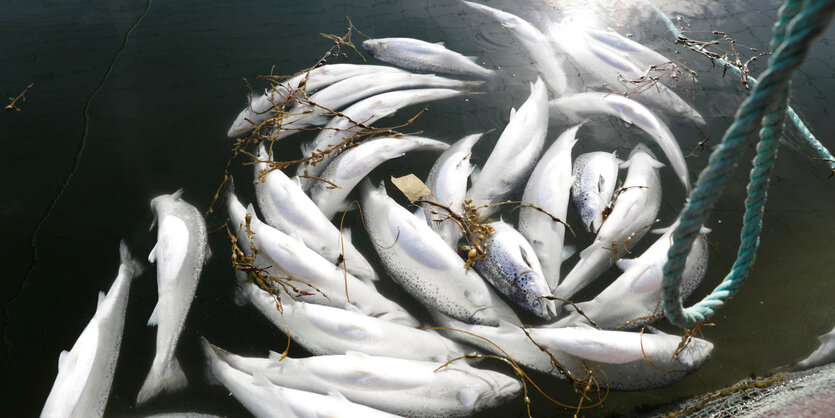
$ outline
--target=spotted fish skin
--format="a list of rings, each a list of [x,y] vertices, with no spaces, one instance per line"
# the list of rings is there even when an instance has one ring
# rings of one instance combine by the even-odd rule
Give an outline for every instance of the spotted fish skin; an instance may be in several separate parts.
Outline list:
[[[546,280],[540,263],[533,249],[520,233],[507,223],[500,221],[490,224],[494,230],[488,237],[485,243],[486,251],[485,256],[474,263],[475,267],[482,275],[487,280],[503,294],[528,311],[544,319],[550,319],[556,312],[553,301],[542,298],[551,295],[550,289]]]

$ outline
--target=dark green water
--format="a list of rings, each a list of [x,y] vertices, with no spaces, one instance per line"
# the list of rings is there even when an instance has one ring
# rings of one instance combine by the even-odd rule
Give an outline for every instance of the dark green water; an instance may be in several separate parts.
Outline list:
[[[449,143],[468,133],[504,128],[510,106],[520,106],[535,75],[525,51],[499,26],[453,2],[391,1],[231,2],[155,1],[130,37],[107,78],[103,78],[127,32],[144,10],[145,2],[13,2],[0,6],[0,90],[13,97],[30,83],[35,83],[20,111],[0,113],[0,162],[7,181],[0,195],[0,225],[5,234],[0,249],[6,261],[0,294],[6,315],[3,332],[10,345],[0,353],[4,367],[0,384],[0,403],[5,416],[30,416],[38,414],[55,379],[59,351],[69,349],[94,313],[97,291],[108,289],[117,271],[119,239],[125,238],[140,259],[145,259],[155,240],[148,203],[151,197],[185,187],[184,199],[206,211],[221,180],[232,143],[224,134],[244,103],[247,90],[241,76],[264,88],[255,76],[270,72],[290,74],[315,63],[331,44],[318,33],[344,34],[347,15],[362,32],[375,37],[405,36],[446,43],[448,48],[480,57],[487,67],[500,68],[504,79],[484,95],[435,103],[414,127]],[[712,359],[698,373],[669,388],[641,393],[613,393],[602,407],[588,414],[623,414],[640,405],[653,405],[720,387],[752,373],[761,375],[802,358],[817,345],[816,336],[831,329],[835,318],[832,246],[835,241],[835,179],[827,180],[828,170],[802,145],[782,149],[771,190],[757,265],[739,295],[728,304],[703,334],[716,345]],[[232,300],[233,275],[224,233],[209,236],[214,256],[206,267],[178,351],[191,384],[184,392],[159,397],[141,409],[134,408],[135,397],[152,361],[156,330],[144,325],[157,299],[153,265],[133,284],[121,353],[107,415],[133,415],[190,410],[238,417],[247,413],[223,388],[206,384],[198,342],[199,335],[235,353],[256,355],[283,348],[284,336],[250,307],[237,307]],[[685,155],[709,135],[717,143],[745,92],[738,80],[674,43],[662,25],[647,9],[607,8],[597,14],[611,26],[699,71],[699,85],[692,90],[695,106],[709,122],[705,129],[672,126]],[[710,39],[712,30],[724,31],[745,45],[766,50],[778,2],[724,1],[716,2],[657,2],[669,16],[680,16],[694,38]],[[794,79],[791,102],[823,143],[834,149],[830,94],[835,86],[835,57],[830,43],[835,33],[830,27]],[[734,261],[751,149],[708,224],[716,247],[700,297],[718,283]],[[575,153],[618,148],[622,156],[639,141],[648,141],[641,133],[602,118],[581,140]],[[489,4],[538,22],[560,14],[550,3],[502,1]],[[390,162],[373,174],[377,178],[414,172],[424,177],[435,156],[416,154],[413,158]],[[668,167],[665,174],[661,224],[670,224],[683,204],[683,191]],[[568,414],[533,395],[534,416]],[[250,169],[235,166],[243,198],[251,201]],[[572,404],[576,398],[562,382],[544,383],[561,400]],[[482,164],[499,134],[495,132],[477,148],[473,158]],[[693,177],[705,166],[706,152],[687,160]],[[42,220],[76,162],[77,168],[49,216]],[[289,158],[296,156],[300,137],[279,148]],[[495,415],[522,415],[520,400]],[[89,133],[83,142],[85,107],[89,102]],[[221,216],[208,217],[210,230],[224,223]],[[34,262],[30,239],[41,222],[35,238],[38,260]],[[581,236],[571,241],[580,248],[592,238]],[[392,124],[419,110],[406,108]],[[553,123],[548,137],[554,139],[562,127]],[[761,72],[763,60],[752,66],[752,75]],[[353,55],[346,62],[361,62]],[[291,354],[305,355],[298,347]]]

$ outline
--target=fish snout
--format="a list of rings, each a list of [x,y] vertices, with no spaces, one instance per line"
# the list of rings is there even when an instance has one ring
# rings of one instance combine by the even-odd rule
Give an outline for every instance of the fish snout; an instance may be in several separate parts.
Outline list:
[[[517,275],[514,280],[514,284],[517,294],[516,302],[525,309],[539,317],[548,320],[557,312],[553,301],[545,298],[542,296],[551,296],[547,283],[542,275],[532,270],[527,270]]]

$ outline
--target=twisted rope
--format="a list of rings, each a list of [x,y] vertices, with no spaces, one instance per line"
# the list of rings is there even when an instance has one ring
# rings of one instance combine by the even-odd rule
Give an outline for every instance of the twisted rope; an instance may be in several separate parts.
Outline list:
[[[791,106],[787,106],[787,110],[788,118],[813,149],[820,159],[825,161],[829,166],[831,170],[835,171],[835,158],[831,152],[815,137]],[[781,17],[776,24],[774,37],[772,40],[772,51],[775,51],[777,45],[773,45],[774,41],[778,39],[778,27],[782,26],[783,32],[790,19],[792,9],[795,15],[804,2],[797,0],[785,2],[783,9],[787,8],[785,15],[781,12]],[[645,0],[647,4],[659,17],[665,24],[670,32],[678,38],[682,36],[681,32],[670,19],[649,0]],[[742,76],[742,70],[736,66],[730,64],[725,60],[721,58],[715,59],[723,66],[739,76]],[[749,75],[747,79],[749,85],[755,86],[760,82]],[[707,50],[703,46],[693,45],[693,48],[703,51]],[[785,33],[780,33],[779,43],[781,42]]]
[[[786,103],[790,77],[806,56],[813,40],[824,30],[835,10],[835,0],[809,0],[804,2],[789,0],[781,8],[771,44],[773,53],[759,83],[755,85],[750,96],[744,100],[737,112],[735,120],[724,135],[721,143],[710,156],[708,165],[698,178],[698,182],[682,212],[680,224],[673,233],[673,243],[669,251],[662,282],[662,306],[668,319],[676,325],[689,328],[711,317],[720,306],[737,292],[754,262],[758,246],[768,186],[786,113]],[[759,140],[748,187],[740,246],[735,263],[721,283],[704,299],[686,310],[682,304],[680,289],[681,276],[687,256],[700,229],[719,197],[724,186],[736,167],[741,148],[747,144],[755,131],[760,127]]]

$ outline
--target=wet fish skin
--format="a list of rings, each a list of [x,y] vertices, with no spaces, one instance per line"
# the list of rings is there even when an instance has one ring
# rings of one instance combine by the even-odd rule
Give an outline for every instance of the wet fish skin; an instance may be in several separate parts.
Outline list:
[[[626,179],[623,184],[623,190],[616,199],[612,210],[599,230],[594,242],[581,252],[579,261],[555,290],[554,296],[563,299],[568,299],[593,281],[612,264],[616,257],[625,255],[642,238],[656,218],[661,205],[661,185],[658,171],[663,165],[655,159],[650,150],[644,144],[638,144],[633,150],[628,161],[622,165],[629,167]],[[557,301],[558,309],[563,304]]]
[[[62,351],[59,358],[57,376],[41,413],[40,417],[99,417],[103,416],[110,392],[120,350],[130,286],[134,278],[142,274],[143,267],[130,253],[123,240],[120,246],[120,255],[121,261],[117,276],[107,294],[99,292],[96,313],[81,333],[70,351]]]
[[[227,134],[231,138],[242,136],[248,133],[255,127],[273,117],[273,112],[276,104],[285,103],[292,103],[292,96],[296,94],[299,87],[303,82],[303,91],[307,94],[312,94],[323,88],[345,79],[361,74],[390,72],[395,73],[406,73],[405,71],[392,67],[376,65],[338,64],[329,64],[300,73],[272,89],[267,89],[263,95],[250,98],[246,107],[241,111],[232,124]]]
[[[365,130],[364,126],[370,126],[379,119],[392,115],[398,110],[405,107],[424,102],[441,100],[457,96],[470,94],[472,92],[452,89],[431,88],[433,89],[418,89],[400,90],[378,94],[357,102],[341,112],[342,116],[333,117],[312,142],[302,147],[303,156],[309,156],[316,150],[325,150],[340,145],[346,137],[351,137]],[[317,162],[315,166],[308,164],[299,164],[296,175],[320,176],[330,162],[337,156],[340,152],[331,152],[323,156],[324,160]],[[309,190],[316,180],[303,178],[302,183],[305,190]]]
[[[635,125],[646,132],[660,147],[669,160],[677,176],[685,188],[685,192],[689,194],[691,187],[687,165],[680,147],[670,129],[651,111],[641,104],[631,99],[615,94],[591,92],[562,97],[549,102],[551,112],[558,112],[572,119],[580,119],[580,114],[587,114],[602,113],[621,118],[624,122]]]
[[[265,378],[262,373],[257,373],[253,376],[236,369],[221,359],[211,346],[203,339],[203,350],[206,357],[206,367],[212,377],[227,388],[236,399],[256,417],[283,418],[335,417],[340,416],[373,417],[387,418],[396,416],[361,405],[349,402],[343,396],[336,394],[326,396],[309,392],[286,388],[274,384]]]
[[[831,363],[835,360],[835,327],[831,331],[818,337],[820,344],[816,350],[807,357],[797,363],[794,367],[795,370],[803,370]]]
[[[547,213],[528,207],[520,207],[518,229],[534,250],[541,263],[550,292],[556,289],[559,282],[565,232],[565,226],[553,220],[552,216],[565,222],[570,192],[574,182],[571,167],[571,151],[577,140],[576,134],[581,125],[576,125],[563,132],[549,148],[537,164],[528,181],[521,201],[535,205]]]
[[[626,323],[639,318],[651,318],[655,312],[654,321],[664,316],[655,310],[660,299],[663,266],[667,260],[667,253],[672,243],[671,233],[678,225],[678,219],[672,226],[656,232],[664,231],[653,244],[637,258],[618,260],[617,265],[624,271],[619,277],[590,301],[575,304],[586,315],[580,315],[575,309],[570,309],[571,314],[552,325],[558,327],[582,323],[588,324],[586,317],[590,319],[599,327],[605,329],[633,329],[643,326],[648,321],[638,321],[624,327]],[[709,254],[706,239],[697,239],[687,257],[682,277],[682,299],[686,300],[695,290],[704,277],[706,272]],[[705,236],[711,230],[703,227],[701,233]]]
[[[482,278],[472,269],[465,269],[463,260],[426,223],[388,197],[384,189],[373,187],[367,179],[362,186],[361,199],[368,231],[375,248],[391,277],[416,299],[432,310],[436,310],[468,322],[497,325],[500,319],[517,320],[515,314]]]
[[[547,31],[550,40],[557,46],[557,50],[565,52],[579,68],[597,78],[610,89],[627,94],[631,93],[633,86],[622,80],[638,80],[644,75],[648,68],[643,68],[634,62],[629,55],[615,50],[612,46],[601,43],[590,36],[584,27],[574,24],[551,23]],[[640,94],[631,94],[632,98],[654,108],[658,111],[680,118],[687,119],[700,126],[705,124],[704,118],[694,109],[680,97],[666,86],[660,83],[656,83],[648,88],[642,89]],[[670,62],[665,58],[663,62]]]
[[[465,81],[452,79],[429,74],[414,74],[406,72],[385,72],[358,75],[343,80],[329,86],[310,96],[308,100],[292,107],[288,112],[292,116],[288,116],[282,123],[280,132],[273,132],[271,139],[276,140],[281,139],[296,133],[310,126],[318,126],[328,124],[333,111],[341,111],[347,106],[374,95],[391,91],[418,88],[446,88],[464,90],[473,89],[485,83],[481,81]]]
[[[596,233],[599,229],[603,222],[603,211],[611,200],[617,182],[618,166],[624,162],[616,158],[615,153],[601,152],[593,152],[580,155],[575,159],[572,172],[574,179],[571,189],[571,199],[574,207],[587,231]]]
[[[334,265],[312,250],[306,247],[299,236],[291,236],[269,226],[258,219],[252,207],[245,209],[238,200],[234,190],[230,190],[228,203],[231,222],[235,225],[241,225],[249,214],[252,237],[257,251],[256,264],[263,267],[269,266],[269,273],[275,276],[288,277],[297,281],[293,284],[308,294],[295,296],[299,300],[331,306],[341,307],[350,302],[367,314],[382,318],[408,326],[419,327],[419,322],[400,305],[386,298],[377,291],[372,284],[363,282],[341,268]],[[247,253],[250,247],[246,247]]]
[[[543,298],[551,296],[551,292],[542,269],[540,262],[533,248],[518,231],[503,221],[488,224],[493,228],[493,232],[487,236],[485,243],[485,253],[484,257],[477,259],[474,265],[481,275],[502,293],[526,310],[543,319],[549,319],[557,313],[553,301]]]
[[[274,297],[250,282],[238,272],[239,298],[248,301],[282,332],[288,333],[292,340],[314,355],[327,355],[344,354],[352,351],[375,355],[429,361],[446,361],[466,353],[467,349],[452,341],[436,333],[407,326],[365,314],[352,305],[346,304],[345,309],[296,301],[286,298],[281,299],[283,314],[277,310]],[[404,340],[410,343],[404,345]]]
[[[303,358],[282,357],[279,353],[270,352],[269,358],[242,357],[212,346],[218,356],[233,367],[248,374],[261,373],[274,384],[290,388],[324,394],[335,390],[351,401],[391,413],[414,417],[467,416],[475,412],[496,406],[518,395],[522,385],[516,380],[497,372],[473,368],[465,362],[456,362],[445,366],[443,362],[423,361],[370,355],[353,351],[342,355],[326,355]]]
[[[575,376],[586,376],[589,362],[603,370],[593,373],[598,383],[613,390],[630,391],[647,390],[666,386],[682,379],[689,373],[696,371],[709,359],[714,344],[695,337],[674,359],[673,355],[682,337],[660,333],[643,333],[620,331],[603,331],[588,327],[526,327],[528,335],[518,326],[504,321],[497,327],[472,325],[435,315],[439,323],[446,327],[465,331],[485,338],[499,346],[502,350],[482,339],[460,332],[444,331],[451,338],[471,344],[494,354],[512,357],[517,364],[560,378],[566,378],[553,364],[551,355]],[[548,353],[543,352],[532,340],[548,349]],[[671,374],[670,370],[680,371]]]
[[[447,49],[442,42],[438,43],[433,43],[411,38],[378,38],[366,40],[362,44],[362,48],[369,54],[382,61],[407,69],[435,73],[449,74],[471,78],[490,80],[495,76],[495,72],[481,67],[472,60],[457,52]]]
[[[547,91],[541,78],[531,85],[531,94],[518,111],[511,110],[510,119],[478,176],[474,181],[468,193],[468,198],[472,199],[475,206],[481,206],[501,202],[523,187],[541,153],[548,127],[548,110]],[[479,214],[485,218],[497,210],[494,206],[480,209]]]
[[[280,169],[270,169],[269,162],[273,159],[267,152],[263,142],[260,142],[256,156],[258,161],[254,166],[256,181],[255,190],[259,208],[267,223],[277,229],[290,235],[297,235],[302,239],[305,245],[332,263],[339,264],[344,263],[349,273],[362,280],[371,281],[380,279],[369,262],[352,243],[349,231],[343,230],[342,234],[318,208],[302,189],[298,177],[289,178]],[[261,173],[265,173],[260,179]]]
[[[538,29],[531,24],[518,16],[474,2],[463,1],[464,4],[489,16],[500,23],[502,27],[509,30],[528,52],[533,59],[535,67],[551,91],[558,97],[570,92],[565,71],[563,67],[563,59],[557,55],[547,37]]]
[[[181,198],[182,189],[171,195],[161,195],[151,200],[151,207],[158,225],[157,243],[149,255],[149,261],[157,264],[158,302],[148,322],[149,326],[157,325],[156,353],[150,370],[137,397],[137,404],[142,404],[163,391],[170,392],[184,388],[188,382],[175,355],[177,343],[184,328],[189,308],[194,297],[202,269],[209,255],[206,226],[203,216],[196,208]]]
[[[358,183],[379,165],[388,160],[402,156],[407,152],[420,150],[425,151],[444,151],[450,146],[443,142],[428,138],[417,136],[405,136],[401,137],[384,137],[365,142],[342,153],[330,163],[321,176],[331,183],[318,181],[310,188],[310,195],[311,199],[329,219],[347,206],[346,198]]]
[[[426,185],[432,192],[431,198],[435,202],[446,206],[459,214],[463,214],[463,203],[466,196],[468,179],[474,168],[470,163],[471,149],[484,134],[474,134],[462,138],[443,152],[433,166],[427,178]],[[454,220],[449,219],[443,208],[428,204],[423,204],[424,212],[430,227],[441,235],[450,247],[457,250],[457,244],[462,234],[460,227]],[[437,216],[431,213],[438,212]]]

